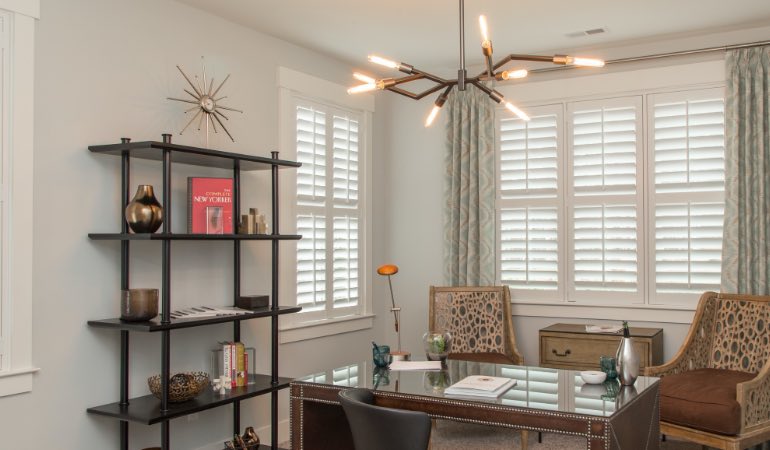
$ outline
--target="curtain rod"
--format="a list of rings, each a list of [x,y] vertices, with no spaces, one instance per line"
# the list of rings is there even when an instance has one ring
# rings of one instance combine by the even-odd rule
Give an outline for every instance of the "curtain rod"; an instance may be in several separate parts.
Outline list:
[[[606,65],[642,61],[660,59],[670,57],[706,53],[761,46],[770,45],[770,40],[756,42],[714,47],[664,53],[624,58],[604,61]],[[540,73],[563,70],[578,68],[575,66],[557,66],[530,70],[529,73]]]

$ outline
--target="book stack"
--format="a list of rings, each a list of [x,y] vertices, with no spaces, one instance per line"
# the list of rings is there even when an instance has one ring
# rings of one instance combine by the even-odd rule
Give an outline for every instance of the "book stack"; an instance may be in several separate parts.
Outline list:
[[[467,377],[444,390],[444,394],[450,396],[492,398],[497,398],[516,384],[516,380],[508,378],[478,375]]]
[[[230,388],[242,387],[248,385],[248,354],[245,350],[244,344],[240,342],[223,342],[223,368],[225,383],[225,387],[228,387],[228,380]]]

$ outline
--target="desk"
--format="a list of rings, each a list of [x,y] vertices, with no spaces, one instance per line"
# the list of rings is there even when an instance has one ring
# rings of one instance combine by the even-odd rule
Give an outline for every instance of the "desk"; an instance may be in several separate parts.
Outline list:
[[[426,412],[433,418],[547,432],[554,432],[584,437],[590,450],[659,449],[659,427],[658,378],[641,376],[634,386],[624,388],[602,385],[584,385],[578,372],[568,370],[448,360],[446,369],[440,372],[406,371],[400,372],[372,371],[371,361],[348,365],[300,378],[290,384],[291,450],[353,450],[352,436],[337,396],[340,390],[357,387],[374,390],[377,405]],[[487,375],[509,377],[517,380],[516,385],[496,400],[463,399],[444,396],[443,389],[468,375]]]

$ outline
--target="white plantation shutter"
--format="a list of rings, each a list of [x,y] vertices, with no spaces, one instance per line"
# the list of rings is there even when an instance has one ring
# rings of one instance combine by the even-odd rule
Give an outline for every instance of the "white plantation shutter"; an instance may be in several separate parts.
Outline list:
[[[601,107],[574,110],[573,115],[573,138],[572,143],[574,192],[582,194],[608,192],[634,192],[636,184],[637,134],[637,122],[641,109],[634,105],[629,106]]]
[[[529,289],[556,290],[558,286],[558,213],[556,206],[547,208],[503,208],[500,214],[500,238],[501,281],[514,289]]]
[[[693,292],[700,293],[718,288],[720,284],[722,235],[724,208],[724,203],[685,203],[681,204],[658,204],[655,209],[655,280],[657,292]]]
[[[579,375],[572,375],[572,389],[574,389],[574,412],[584,414],[607,416],[611,415],[616,410],[615,399],[613,398],[605,399],[603,395],[598,395],[595,393],[596,387],[602,387],[602,385],[596,385],[586,384]]]
[[[355,206],[358,199],[358,128],[359,122],[348,117],[340,117],[335,115],[333,119],[333,158],[334,198],[335,204],[344,204]]]
[[[357,305],[358,300],[358,281],[359,263],[358,256],[359,252],[358,239],[358,219],[353,217],[335,217],[333,225],[333,269],[334,277],[333,281],[334,303],[334,308]]]
[[[312,107],[306,106],[298,106],[296,118],[296,139],[297,161],[303,164],[297,170],[297,196],[300,203],[317,204],[323,201],[326,195],[326,114]]]
[[[297,218],[297,233],[304,237],[297,243],[297,304],[303,306],[303,310],[310,311],[326,307],[326,221],[324,216],[300,215]]]
[[[555,299],[560,295],[560,262],[559,249],[562,232],[559,228],[561,205],[563,201],[560,174],[563,149],[561,126],[563,119],[562,105],[527,108],[531,118],[529,122],[505,116],[498,121],[499,148],[498,231],[499,277],[501,282],[509,286],[514,296],[524,296],[528,298]]]
[[[724,209],[724,94],[723,89],[706,89],[695,91],[650,95],[651,140],[654,144],[654,158],[651,164],[651,183],[654,187],[651,206],[654,212],[654,225],[651,230],[651,240],[654,244],[654,255],[650,262],[654,278],[651,283],[655,303],[693,304],[699,294],[708,290],[718,290],[720,285],[722,236]]]
[[[356,363],[355,365],[344,366],[339,368],[333,369],[332,374],[333,384],[343,386],[358,387],[358,379],[359,367]]]
[[[500,119],[500,188],[501,198],[514,198],[524,195],[531,195],[538,192],[547,195],[555,197],[557,191],[559,138],[558,129],[560,114],[555,112],[548,114],[535,116],[528,122],[516,118]]]
[[[574,282],[576,290],[597,290],[636,291],[638,274],[637,257],[637,217],[635,205],[575,206],[573,219],[574,229]]]
[[[359,167],[361,122],[361,114],[297,98],[296,112],[296,140],[297,160],[303,164],[297,171],[297,233],[304,237],[297,243],[297,304],[303,306],[302,314],[318,319],[354,313],[361,305],[359,288],[360,264],[359,228],[362,212],[359,201],[360,189]]]
[[[642,301],[640,258],[643,249],[639,246],[643,215],[641,182],[642,152],[642,97],[625,97],[613,99],[573,103],[569,105],[570,140],[568,146],[570,195],[567,199],[571,232],[571,287],[570,296],[572,300],[606,301],[617,303]],[[612,291],[626,292],[621,302]]]

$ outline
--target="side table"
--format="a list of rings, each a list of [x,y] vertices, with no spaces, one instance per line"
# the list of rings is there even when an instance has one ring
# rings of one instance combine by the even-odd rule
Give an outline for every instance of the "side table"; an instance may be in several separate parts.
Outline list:
[[[599,370],[599,359],[601,355],[614,356],[623,334],[587,333],[585,324],[564,324],[558,323],[539,330],[540,367],[579,370]],[[663,330],[659,328],[650,328],[630,327],[631,336],[634,340],[634,346],[640,356],[640,369],[650,366],[663,364]]]

